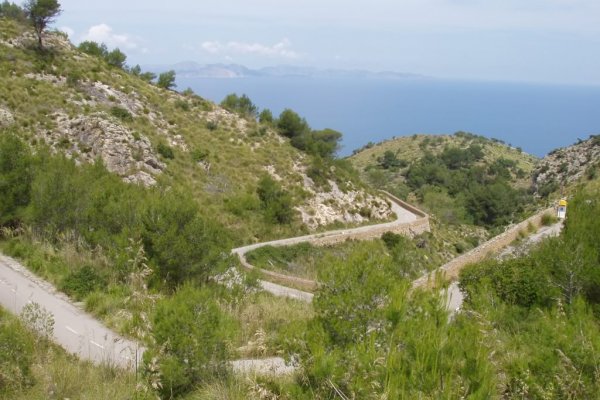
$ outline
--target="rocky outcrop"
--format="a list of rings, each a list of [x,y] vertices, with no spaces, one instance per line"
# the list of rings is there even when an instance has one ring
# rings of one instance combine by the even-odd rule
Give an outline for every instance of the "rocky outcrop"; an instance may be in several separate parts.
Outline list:
[[[350,223],[360,224],[372,220],[384,220],[391,217],[392,214],[389,203],[380,198],[358,190],[350,190],[346,192],[341,191],[336,183],[330,180],[328,182],[331,188],[328,192],[320,191],[312,192],[313,196],[307,200],[305,204],[297,208],[301,215],[303,223],[311,229],[331,224],[335,222]],[[310,190],[310,186],[304,186]]]
[[[164,170],[165,164],[160,161],[154,152],[150,142],[145,136],[134,133],[110,119],[106,114],[99,113],[91,116],[82,116],[70,119],[66,114],[59,113],[54,116],[58,128],[41,135],[44,139],[53,149],[61,151],[79,162],[92,162],[98,158],[102,159],[108,170],[121,176],[128,182],[140,183],[146,186],[154,185],[156,181],[154,177]]]
[[[371,195],[364,191],[355,188],[349,183],[350,189],[345,191],[341,190],[336,182],[328,179],[328,188],[318,187],[306,173],[306,168],[301,162],[296,162],[293,167],[293,171],[300,176],[303,182],[304,190],[310,194],[309,198],[300,206],[295,208],[300,214],[304,224],[311,230],[337,222],[358,224],[373,220],[385,220],[391,218],[393,214],[389,202],[380,197]],[[273,169],[267,171],[272,176],[277,175]]]
[[[15,123],[14,118],[12,113],[9,109],[5,108],[2,106],[0,106],[0,127],[7,127]]]
[[[581,141],[569,147],[557,149],[548,154],[539,164],[533,173],[533,185],[534,189],[537,193],[546,194],[544,191],[548,192],[556,190],[562,185],[567,185],[578,180],[588,173],[592,173],[594,167],[598,166],[600,162],[600,136],[591,136],[589,140]]]
[[[91,100],[88,104],[92,106],[95,105],[100,104],[108,106],[113,106],[117,105],[126,110],[134,117],[139,115],[144,108],[144,106],[140,98],[139,94],[133,91],[129,94],[127,94],[110,86],[98,81],[94,82],[88,81],[84,81],[80,86],[83,91],[88,95]]]
[[[208,124],[210,124],[215,127],[222,125],[225,126],[231,126],[237,131],[242,134],[247,134],[249,129],[248,125],[248,121],[240,117],[234,113],[228,111],[220,107],[216,106],[213,110],[204,112],[201,113],[201,117],[206,120]]]

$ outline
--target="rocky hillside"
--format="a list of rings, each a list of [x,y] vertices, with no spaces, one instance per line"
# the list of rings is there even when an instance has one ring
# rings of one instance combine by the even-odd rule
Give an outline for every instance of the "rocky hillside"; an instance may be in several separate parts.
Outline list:
[[[590,180],[597,177],[600,166],[600,136],[592,136],[588,139],[564,148],[555,149],[542,159],[533,172],[533,187],[537,194],[544,197],[554,192],[560,191],[583,179]]]
[[[364,187],[354,172],[343,163],[334,161],[324,166],[313,156],[291,146],[287,138],[280,136],[272,123],[259,123],[253,118],[230,112],[188,90],[178,92],[157,87],[123,68],[109,65],[104,59],[79,52],[61,33],[49,33],[45,41],[46,49],[42,54],[35,47],[35,38],[29,28],[14,21],[0,20],[0,125],[3,130],[14,132],[34,147],[46,146],[56,153],[63,153],[80,164],[102,160],[107,169],[133,184],[164,187],[177,186],[191,192],[206,212],[237,233],[239,240],[244,242],[317,229],[333,223],[361,223],[392,217],[388,203]],[[293,221],[287,225],[274,227],[261,216],[257,185],[263,176],[270,176],[290,197],[294,212]]]

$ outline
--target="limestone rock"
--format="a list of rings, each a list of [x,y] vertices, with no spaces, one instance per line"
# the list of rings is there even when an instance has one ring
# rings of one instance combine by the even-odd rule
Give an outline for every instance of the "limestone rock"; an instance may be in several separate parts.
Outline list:
[[[533,186],[536,192],[540,190],[545,186],[549,184],[564,185],[578,180],[583,177],[589,167],[600,164],[600,136],[593,136],[589,139],[571,146],[554,150],[544,158],[536,169],[533,174]]]
[[[247,134],[249,129],[248,125],[248,121],[240,117],[234,113],[228,111],[220,107],[216,106],[213,110],[204,112],[202,113],[202,117],[209,123],[219,125],[225,125],[233,127],[234,129],[242,134]]]
[[[141,135],[135,135],[126,128],[112,121],[106,114],[100,113],[90,116],[82,116],[74,118],[70,118],[65,114],[60,113],[55,115],[57,129],[51,132],[47,132],[44,138],[54,149],[59,149],[80,162],[92,162],[98,158],[102,159],[108,170],[124,177],[126,181],[138,183],[148,186],[153,185],[156,181],[153,176],[160,174],[166,167],[157,157],[148,138]]]
[[[10,110],[1,106],[0,107],[0,127],[7,127],[11,125],[15,122],[14,119],[13,115]]]

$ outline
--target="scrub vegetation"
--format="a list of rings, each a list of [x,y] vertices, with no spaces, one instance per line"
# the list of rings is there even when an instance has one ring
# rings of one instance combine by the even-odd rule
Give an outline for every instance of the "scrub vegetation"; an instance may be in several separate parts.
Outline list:
[[[314,131],[300,115],[288,109],[276,118],[267,110],[259,111],[247,96],[229,95],[220,108],[188,90],[174,93],[174,75],[169,71],[158,76],[127,65],[122,51],[86,41],[76,50],[61,34],[44,32],[43,50],[21,7],[5,1],[0,7],[0,248],[61,290],[115,330],[142,343],[148,349],[136,374],[108,365],[95,366],[67,354],[49,340],[53,320],[40,306],[30,305],[19,317],[0,310],[0,397],[14,399],[110,398],[167,399],[385,399],[444,398],[596,399],[600,392],[600,224],[599,185],[590,175],[569,204],[569,215],[561,236],[541,243],[526,256],[472,265],[463,271],[459,282],[467,297],[462,310],[450,316],[439,292],[410,289],[412,278],[475,246],[487,234],[528,213],[532,200],[524,187],[534,161],[517,150],[463,132],[450,138],[409,137],[415,155],[385,147],[380,154],[360,152],[350,161],[335,158],[341,133],[331,130]],[[241,273],[230,251],[235,245],[306,232],[294,210],[308,195],[300,170],[317,185],[368,189],[351,163],[375,186],[420,202],[435,214],[432,232],[410,239],[389,233],[371,242],[348,242],[324,249],[301,244],[287,248],[263,248],[248,257],[262,267],[319,280],[312,304],[272,296],[259,290],[255,275]],[[102,115],[90,131],[107,122],[127,129],[126,141],[137,143],[130,170],[110,173],[112,159],[85,160],[85,154],[95,151],[65,135],[54,139],[59,124]],[[239,376],[232,371],[232,359],[281,356],[298,368],[290,376]],[[148,185],[125,182],[146,159],[156,167]]]

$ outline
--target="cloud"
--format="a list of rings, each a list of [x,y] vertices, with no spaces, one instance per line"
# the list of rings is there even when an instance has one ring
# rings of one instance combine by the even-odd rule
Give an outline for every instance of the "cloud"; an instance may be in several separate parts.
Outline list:
[[[218,41],[206,41],[201,44],[201,49],[212,54],[239,55],[240,54],[245,55],[245,54],[294,59],[300,58],[300,54],[291,49],[291,43],[286,37],[283,40],[270,46],[264,44],[233,41],[222,43]]]
[[[92,26],[88,30],[81,38],[81,42],[87,40],[105,44],[110,48],[115,48],[117,47],[123,50],[133,50],[140,49],[140,47],[136,40],[128,35],[115,33],[109,25],[103,23],[101,24]]]

